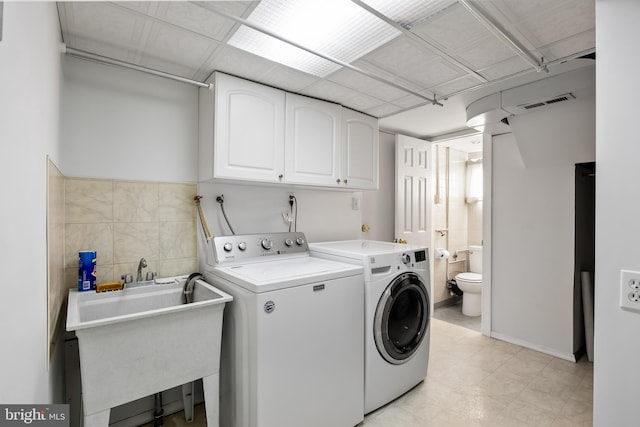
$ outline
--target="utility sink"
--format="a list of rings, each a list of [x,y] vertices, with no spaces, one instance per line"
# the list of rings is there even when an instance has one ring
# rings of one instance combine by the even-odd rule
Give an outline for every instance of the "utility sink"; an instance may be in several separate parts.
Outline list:
[[[186,277],[155,280],[148,285],[101,293],[69,290],[67,321],[67,331],[75,331],[78,341],[80,358],[84,422],[85,427],[108,427],[110,408],[203,378],[208,426],[218,426],[219,362],[223,312],[226,303],[232,300],[231,296],[201,280],[195,282],[192,304],[182,304],[183,287]]]

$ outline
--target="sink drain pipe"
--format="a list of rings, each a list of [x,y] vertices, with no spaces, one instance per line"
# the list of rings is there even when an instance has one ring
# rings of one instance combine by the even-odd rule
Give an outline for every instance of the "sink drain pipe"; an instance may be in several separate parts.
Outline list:
[[[163,426],[163,415],[164,411],[162,406],[162,392],[159,392],[154,395],[154,427],[158,427]]]

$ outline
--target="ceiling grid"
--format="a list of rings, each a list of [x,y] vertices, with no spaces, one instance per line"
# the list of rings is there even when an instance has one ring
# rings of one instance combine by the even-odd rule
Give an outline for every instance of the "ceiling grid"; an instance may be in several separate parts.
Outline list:
[[[327,0],[322,4],[329,10],[346,1],[399,35],[380,39],[381,45],[357,54],[355,45],[346,47],[351,52],[346,63],[325,52],[336,44],[350,40],[332,40],[330,34],[321,39],[318,50],[306,48],[308,55],[319,56],[333,63],[332,72],[324,76],[302,71],[230,45],[230,40],[247,25],[261,27],[253,21],[255,11],[268,4],[258,1],[174,2],[57,2],[63,42],[70,48],[206,83],[217,70],[306,95],[322,98],[382,118],[493,85],[531,72],[532,80],[540,78],[535,71],[595,51],[595,0],[482,0],[406,0],[401,2],[384,0]],[[270,33],[297,50],[309,47],[294,35],[283,37],[276,28]],[[284,5],[295,0],[279,0]],[[300,22],[302,28],[311,27]]]

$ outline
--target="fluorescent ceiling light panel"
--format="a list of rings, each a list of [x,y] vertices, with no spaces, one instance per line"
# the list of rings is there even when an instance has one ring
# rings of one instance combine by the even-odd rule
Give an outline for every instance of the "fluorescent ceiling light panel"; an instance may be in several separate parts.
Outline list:
[[[400,32],[384,22],[348,0],[262,0],[246,20],[258,25],[283,38],[294,42],[309,49],[346,63],[350,63],[398,36]],[[252,29],[242,26],[232,37],[228,43],[233,46],[266,58],[317,76],[323,77],[339,69],[339,65]]]

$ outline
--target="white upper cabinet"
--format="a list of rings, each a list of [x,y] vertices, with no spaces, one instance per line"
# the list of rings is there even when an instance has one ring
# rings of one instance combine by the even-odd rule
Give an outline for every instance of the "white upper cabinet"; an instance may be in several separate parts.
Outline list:
[[[264,182],[282,182],[284,178],[284,127],[285,93],[280,90],[216,72],[214,88],[215,92],[214,111],[210,113],[213,120],[213,137],[210,142],[202,141],[202,137],[208,138],[207,132],[201,133],[201,159],[201,164],[213,160],[212,168],[205,167],[205,173],[200,175],[201,179],[219,178],[249,180]],[[212,151],[203,146],[214,142]],[[201,100],[205,95],[201,89]],[[212,123],[211,118],[204,123]]]
[[[286,93],[285,143],[285,177],[286,183],[329,186],[338,186],[341,179],[341,159],[340,140],[341,106],[336,104],[294,94]]]
[[[208,89],[199,89],[199,181],[217,179],[255,181],[259,182],[317,186],[358,190],[378,189],[378,126],[377,119],[342,107],[338,104],[294,94],[217,72],[213,92]]]
[[[379,142],[378,122],[376,118],[342,107],[342,167],[341,178],[345,186],[357,189],[378,189]]]

